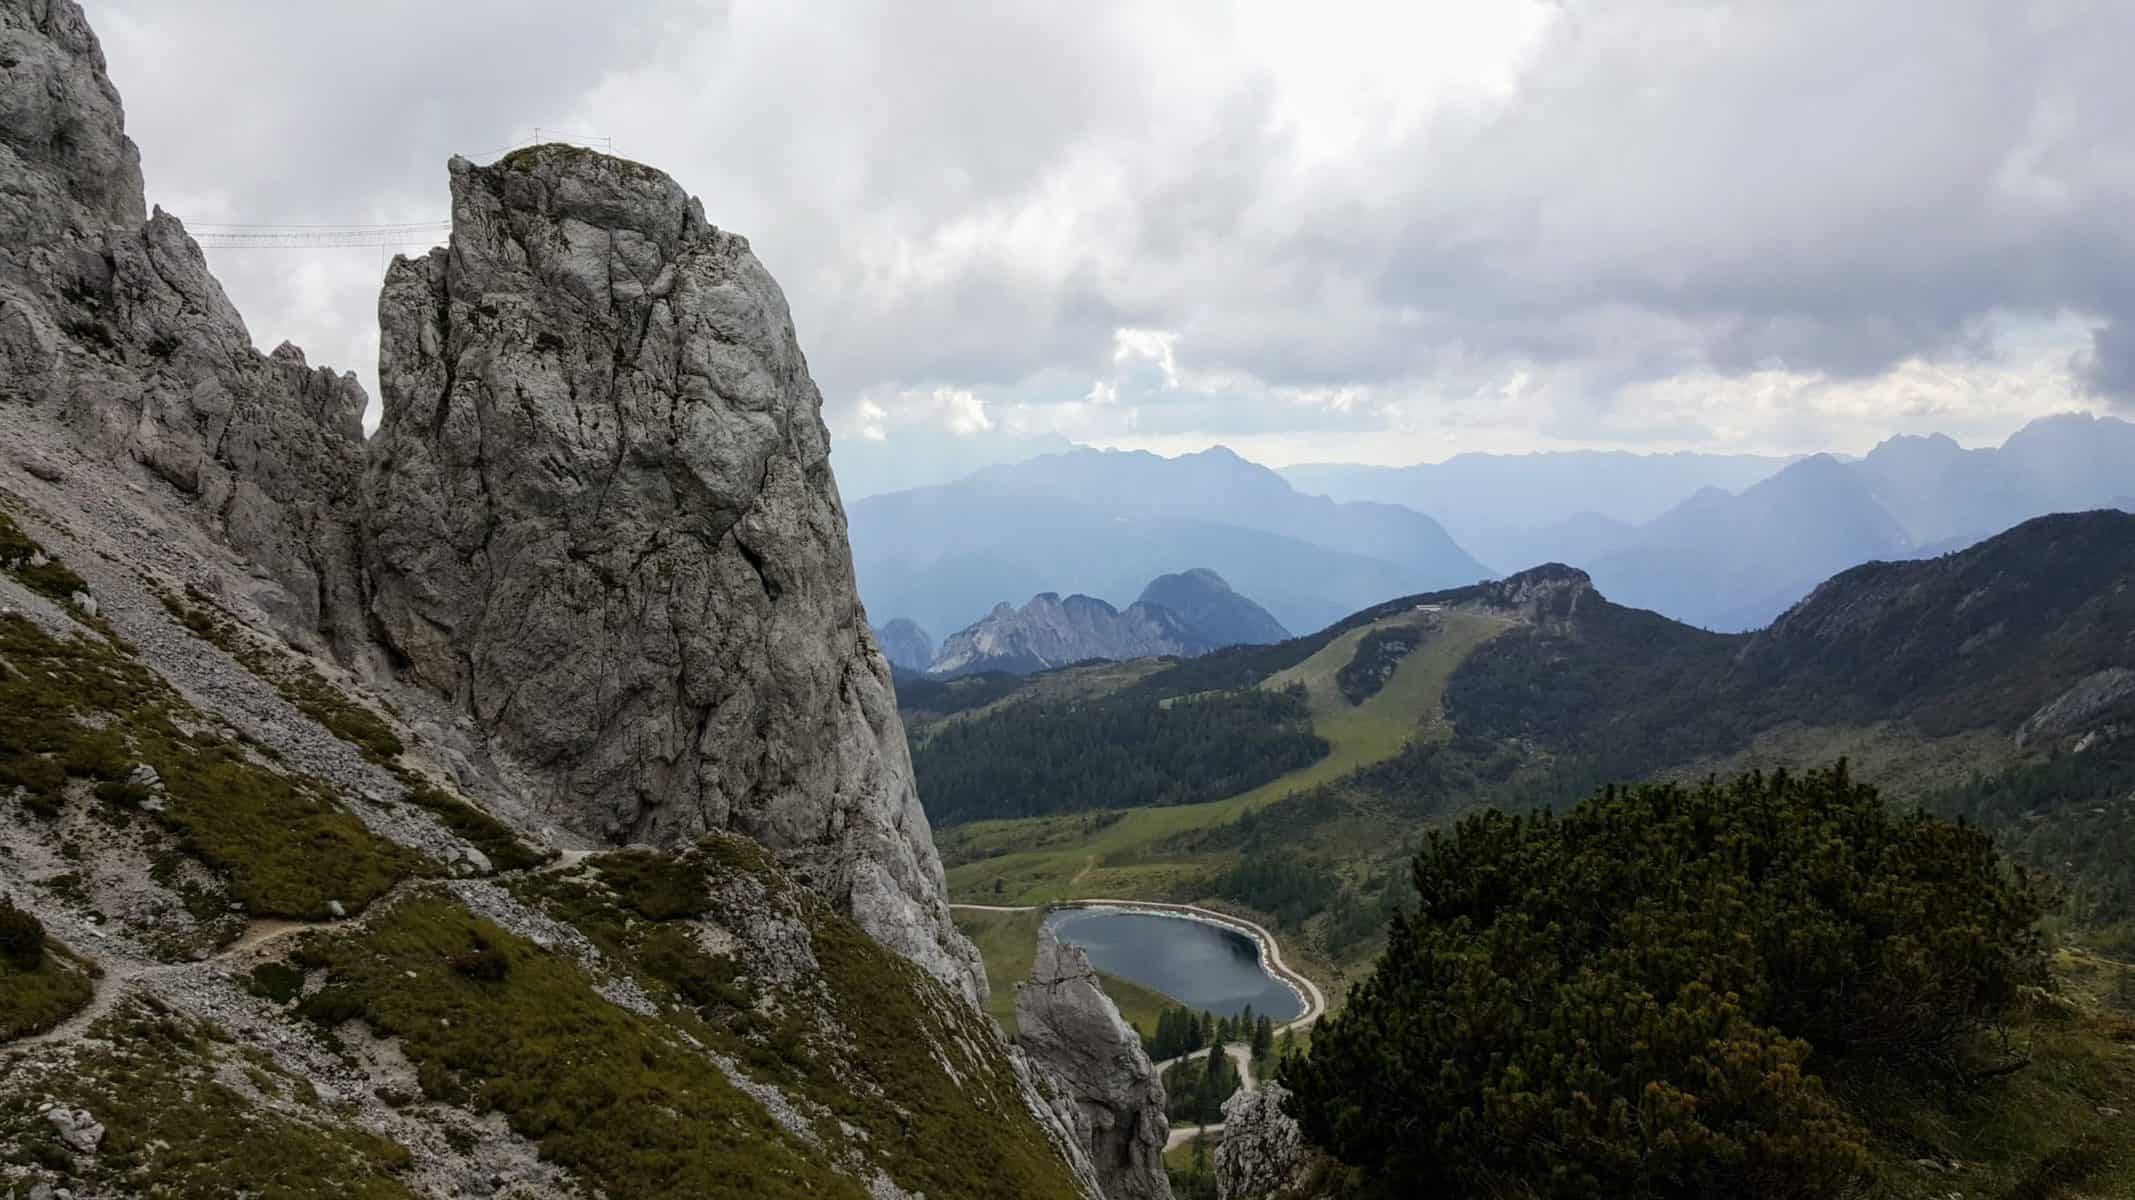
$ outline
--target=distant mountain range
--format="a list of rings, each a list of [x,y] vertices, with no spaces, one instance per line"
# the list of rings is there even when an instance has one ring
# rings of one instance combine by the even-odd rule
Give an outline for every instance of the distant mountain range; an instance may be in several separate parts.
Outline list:
[[[1820,455],[1799,461],[1737,494],[1707,488],[1643,527],[1617,533],[1589,555],[1570,558],[1587,567],[1597,585],[1620,603],[1648,608],[1692,624],[1726,632],[1763,627],[1828,576],[1871,561],[1931,557],[1956,550],[2047,513],[2128,507],[2135,487],[2135,423],[2070,414],[2033,421],[1998,448],[1967,450],[1945,436],[1894,437],[1857,462]]]
[[[1342,502],[1300,493],[1275,472],[1217,448],[1169,459],[1147,453],[1080,449],[980,471],[958,482],[870,497],[849,506],[850,531],[862,596],[870,613],[904,617],[930,629],[958,629],[977,620],[1005,597],[1080,592],[1125,607],[1152,576],[1205,565],[1258,601],[1285,628],[1314,629],[1386,596],[1474,582],[1491,572],[1451,539],[1434,519],[1398,505]]]
[[[1521,454],[1460,454],[1439,463],[1392,467],[1331,463],[1303,464],[1282,468],[1280,474],[1301,490],[1339,500],[1396,503],[1434,516],[1461,545],[1502,573],[1550,560],[1584,561],[1595,544],[1656,518],[1703,488],[1739,491],[1798,461],[1798,457],[1690,453],[1645,454],[1619,451],[1570,451]]]
[[[1024,674],[1088,660],[1195,655],[1237,644],[1266,644],[1288,640],[1290,633],[1261,607],[1235,591],[1215,571],[1199,568],[1154,579],[1136,602],[1121,610],[1098,598],[1079,594],[1040,593],[1018,610],[1003,602],[983,619],[945,640],[925,671],[941,678],[993,671]]]
[[[959,482],[874,497],[851,506],[851,533],[863,599],[871,612],[907,617],[930,629],[961,629],[1006,597],[1079,592],[1124,607],[1142,579],[1204,563],[1253,596],[1290,630],[1315,630],[1388,596],[1443,589],[1543,562],[1577,563],[1612,599],[1718,632],[1765,626],[1819,581],[1860,563],[1946,554],[2042,514],[2135,506],[2135,423],[2074,413],[2034,421],[1996,447],[1968,450],[1942,435],[1892,437],[1861,458],[1583,452],[1459,456],[1444,462],[1397,469],[1321,463],[1272,472],[1220,448],[1176,458],[1083,449],[985,469]]]
[[[1507,570],[1547,561],[1576,562],[1614,600],[1713,630],[1740,631],[1764,626],[1824,578],[1863,562],[1934,556],[1956,550],[2034,517],[2056,512],[2130,507],[2135,491],[2135,423],[2073,413],[2033,421],[1997,448],[1968,450],[1942,435],[1892,437],[1857,461],[1822,454],[1794,460],[1748,456],[1573,453],[1517,456],[1463,455],[1441,464],[1395,469],[1329,465],[1297,466],[1282,473],[1298,485],[1348,499],[1392,499],[1422,506],[1486,561]]]

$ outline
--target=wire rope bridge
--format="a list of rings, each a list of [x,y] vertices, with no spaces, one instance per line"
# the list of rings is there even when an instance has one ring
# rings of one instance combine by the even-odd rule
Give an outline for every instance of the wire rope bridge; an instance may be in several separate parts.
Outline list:
[[[200,247],[214,249],[257,249],[294,250],[340,248],[422,251],[440,244],[447,238],[452,226],[451,220],[397,223],[291,224],[189,222],[187,228]],[[473,157],[492,159],[523,147],[551,142],[566,142],[614,154],[613,139],[569,134],[536,127],[532,139]]]

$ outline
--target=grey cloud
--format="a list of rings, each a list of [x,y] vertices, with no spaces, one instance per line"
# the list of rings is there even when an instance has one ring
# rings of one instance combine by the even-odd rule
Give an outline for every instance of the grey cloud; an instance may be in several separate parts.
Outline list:
[[[1871,375],[1911,356],[1977,358],[1986,318],[2082,312],[2107,322],[2090,364],[2092,387],[2123,396],[2135,367],[2119,331],[2135,327],[2134,78],[2120,62],[2135,36],[2135,9],[2112,3],[1566,4],[1525,61],[1509,98],[1440,110],[1405,132],[1371,127],[1353,154],[1314,161],[1278,119],[1277,82],[1233,53],[1233,16],[1218,3],[783,6],[650,0],[589,14],[554,0],[343,5],[105,0],[96,7],[147,163],[151,194],[203,206],[196,219],[397,220],[433,215],[442,203],[442,159],[549,124],[587,124],[702,194],[713,221],[747,234],[787,289],[813,367],[833,407],[880,388],[983,387],[1013,397],[1021,380],[1108,374],[1114,327],[1171,329],[1193,367],[1246,373],[1267,386],[1146,419],[1253,431],[1365,420],[1287,405],[1282,387],[1391,387],[1420,379],[1458,395],[1527,364],[1542,372],[1540,424],[1595,429],[1625,385],[1702,369],[1735,372],[1775,365],[1845,377]],[[263,341],[339,313],[315,362],[362,354],[377,286],[376,259],[303,263],[261,255],[222,269]]]
[[[2093,331],[2091,353],[2080,366],[2086,385],[2114,407],[2123,411],[2135,412],[2135,329],[2123,321],[2099,327]]]

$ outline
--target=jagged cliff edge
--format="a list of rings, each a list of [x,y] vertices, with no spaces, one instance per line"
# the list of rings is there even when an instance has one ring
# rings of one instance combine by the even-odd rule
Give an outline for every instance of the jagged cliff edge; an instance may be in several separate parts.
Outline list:
[[[82,871],[56,871],[60,830],[82,830],[95,775],[64,779],[56,828],[20,792],[0,802],[0,888],[46,918],[56,940],[109,966],[92,1005],[12,1064],[15,1083],[83,1076],[74,1037],[145,1005],[273,1043],[274,1070],[316,1082],[335,1077],[234,974],[236,964],[274,965],[258,923],[296,918],[325,930],[346,911],[355,938],[431,899],[466,909],[525,954],[569,952],[605,988],[644,988],[629,946],[597,946],[528,899],[531,878],[490,860],[529,839],[584,852],[605,842],[687,846],[740,834],[814,895],[774,930],[693,912],[690,937],[717,951],[835,934],[807,905],[824,904],[964,997],[962,1016],[935,1010],[966,1071],[1008,1071],[1015,1102],[1046,1124],[1059,1080],[1010,1058],[991,1029],[967,1021],[985,986],[975,953],[949,922],[941,871],[914,788],[885,665],[860,612],[816,394],[778,289],[742,239],[709,225],[698,203],[656,170],[563,147],[534,147],[485,168],[454,159],[452,245],[393,267],[381,300],[384,427],[366,443],[354,376],[311,367],[291,345],[263,357],[177,219],[145,210],[138,160],[93,32],[70,0],[0,0],[0,407],[10,518],[83,575],[83,602],[53,601],[0,576],[10,666],[99,629],[111,639],[99,662],[228,735],[249,776],[300,792],[362,852],[319,866],[338,892],[297,887],[292,898],[231,880],[260,866],[200,849],[228,813],[192,809],[180,766],[141,775],[153,751],[128,744],[137,826],[89,845]],[[428,1191],[465,1151],[372,1097],[347,1091],[345,1120],[408,1142]],[[751,873],[730,855],[687,859],[713,904]],[[609,897],[630,859],[563,862],[560,877]],[[1092,1191],[1090,1165],[1055,1124],[1046,1131],[1074,1188]],[[390,729],[392,752],[354,741],[337,721],[354,710]],[[189,857],[174,874],[136,875],[127,856],[147,848]],[[903,1194],[865,1150],[838,1169],[873,1173],[872,1194]],[[383,864],[375,895],[349,891],[364,854]],[[186,887],[229,900],[220,914],[180,897]],[[772,992],[806,983],[771,971],[756,984]],[[481,825],[486,807],[519,835]]]

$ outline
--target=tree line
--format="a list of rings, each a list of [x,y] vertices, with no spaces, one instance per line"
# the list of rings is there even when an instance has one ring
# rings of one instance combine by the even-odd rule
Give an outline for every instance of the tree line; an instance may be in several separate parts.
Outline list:
[[[1217,1045],[1239,1042],[1247,1042],[1255,1059],[1266,1057],[1274,1044],[1275,1034],[1272,1020],[1264,1014],[1256,1015],[1249,1003],[1238,1016],[1219,1017],[1207,1011],[1195,1011],[1182,1006],[1169,1007],[1160,1012],[1155,1033],[1144,1037],[1144,1047],[1153,1061],[1164,1061]]]
[[[1277,690],[1254,689],[1162,701],[1128,693],[1075,701],[1027,701],[979,719],[947,723],[913,750],[914,768],[929,818],[942,826],[978,819],[1023,817],[1096,809],[1196,803],[1234,795],[1325,757],[1330,746],[1313,733],[1302,687]]]

